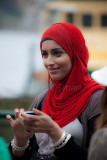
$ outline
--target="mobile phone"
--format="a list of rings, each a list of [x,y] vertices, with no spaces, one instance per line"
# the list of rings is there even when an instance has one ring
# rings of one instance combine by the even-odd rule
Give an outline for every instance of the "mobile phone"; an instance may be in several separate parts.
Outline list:
[[[32,111],[26,111],[25,113],[27,114],[34,115],[36,114]],[[28,132],[32,132],[30,130],[26,130]]]
[[[26,111],[25,113],[27,114],[34,115],[36,114],[32,111]]]

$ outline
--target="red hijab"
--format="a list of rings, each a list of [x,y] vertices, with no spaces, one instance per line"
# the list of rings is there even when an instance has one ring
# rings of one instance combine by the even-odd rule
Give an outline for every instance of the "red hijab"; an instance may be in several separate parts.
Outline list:
[[[50,89],[46,98],[45,99],[42,111],[48,115],[61,127],[65,126],[66,125],[72,121],[81,114],[82,111],[84,110],[90,100],[91,94],[96,90],[105,88],[103,86],[97,83],[91,79],[88,72],[87,65],[89,57],[89,55],[87,47],[86,47],[84,38],[82,34],[78,28],[72,24],[64,22],[61,23],[58,23],[54,24],[47,29],[42,36],[40,45],[42,46],[42,43],[45,39],[50,38],[54,40],[58,43],[59,43],[69,56],[72,64],[72,69],[70,75],[63,80],[59,81],[56,81],[51,79],[53,85]]]

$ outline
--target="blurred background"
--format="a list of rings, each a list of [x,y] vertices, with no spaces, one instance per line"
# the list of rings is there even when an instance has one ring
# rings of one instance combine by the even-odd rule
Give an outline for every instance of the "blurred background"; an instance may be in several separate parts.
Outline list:
[[[41,93],[45,89],[47,88],[47,73],[42,63],[42,59],[40,51],[40,39],[43,32],[47,28],[52,24],[58,22],[68,22],[73,24],[77,26],[82,32],[85,38],[88,49],[90,54],[89,59],[88,68],[90,73],[95,70],[107,65],[107,0],[0,0],[0,135],[9,143],[13,136],[10,126],[5,118],[6,113],[10,113],[14,118],[14,114],[13,110],[17,107],[20,108],[24,107],[27,111],[37,94]]]

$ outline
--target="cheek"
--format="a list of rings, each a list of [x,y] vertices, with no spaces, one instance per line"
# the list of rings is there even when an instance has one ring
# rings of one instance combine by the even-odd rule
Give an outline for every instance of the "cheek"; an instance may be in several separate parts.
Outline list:
[[[71,70],[72,64],[70,59],[68,58],[70,57],[66,57],[62,59],[59,63],[60,64],[65,68]]]
[[[72,64],[70,60],[68,59],[66,59],[65,62],[66,62],[64,66],[64,68],[67,74],[69,74],[70,73],[72,68]]]
[[[43,57],[43,64],[46,68],[46,61]]]

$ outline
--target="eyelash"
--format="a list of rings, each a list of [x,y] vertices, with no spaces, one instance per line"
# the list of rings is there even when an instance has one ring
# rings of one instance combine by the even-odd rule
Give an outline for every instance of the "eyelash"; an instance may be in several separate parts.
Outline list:
[[[62,55],[64,53],[61,51],[54,51],[54,55],[58,57]]]
[[[52,54],[57,57],[59,57],[64,53],[61,51],[53,51],[53,53]],[[47,58],[48,57],[48,53],[46,52],[42,52],[42,56],[45,58]]]
[[[48,55],[48,53],[46,52],[42,52],[42,55],[45,59]]]

